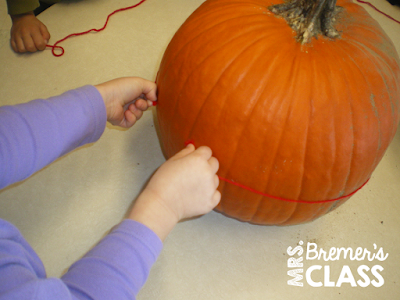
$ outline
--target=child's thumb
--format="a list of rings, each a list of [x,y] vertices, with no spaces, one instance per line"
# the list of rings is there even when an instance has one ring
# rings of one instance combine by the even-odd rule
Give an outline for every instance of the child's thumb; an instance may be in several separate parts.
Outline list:
[[[174,159],[179,159],[184,157],[190,154],[195,151],[195,146],[191,143],[189,143],[184,149],[180,151],[171,158]]]

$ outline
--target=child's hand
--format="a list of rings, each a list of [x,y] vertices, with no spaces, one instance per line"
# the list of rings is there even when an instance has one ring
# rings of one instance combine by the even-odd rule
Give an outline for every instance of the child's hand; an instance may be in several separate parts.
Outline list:
[[[218,203],[220,199],[220,193],[216,190],[219,184],[219,180],[216,174],[219,168],[219,162],[214,156],[213,158],[211,149],[207,147],[201,147],[196,150],[191,143],[187,147],[178,153],[161,166],[151,179],[146,188],[149,191],[159,199],[165,208],[169,209],[178,221],[183,219],[205,214],[211,211]]]
[[[217,188],[219,184],[219,180],[216,174],[219,167],[219,162],[214,156],[213,158],[211,149],[203,146],[195,150],[194,146],[190,144],[180,152],[171,158],[160,167],[151,179],[145,189],[136,201],[129,217],[147,226],[151,229],[163,240],[168,234],[179,220],[205,214],[211,211],[220,201],[221,195]]]
[[[30,52],[35,52],[39,50],[44,50],[50,38],[50,35],[45,25],[40,21],[36,18],[32,11],[28,13],[19,15],[11,15],[12,22],[11,35],[11,45],[14,51],[19,53]]]
[[[156,83],[137,77],[127,77],[112,80],[95,86],[102,96],[106,107],[107,119],[111,124],[126,128],[133,126],[140,118],[145,110],[149,107],[153,105],[153,101],[157,100],[156,91]]]

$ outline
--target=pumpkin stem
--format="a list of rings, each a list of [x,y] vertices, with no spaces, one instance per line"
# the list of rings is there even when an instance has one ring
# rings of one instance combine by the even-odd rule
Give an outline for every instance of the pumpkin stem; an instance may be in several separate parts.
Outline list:
[[[340,37],[340,33],[334,28],[334,22],[335,24],[337,14],[342,10],[342,7],[336,6],[336,0],[290,0],[282,4],[273,5],[269,7],[269,10],[275,14],[283,17],[296,32],[298,41],[303,44],[310,42],[312,37],[317,38],[318,34],[323,34],[323,35],[333,39]]]

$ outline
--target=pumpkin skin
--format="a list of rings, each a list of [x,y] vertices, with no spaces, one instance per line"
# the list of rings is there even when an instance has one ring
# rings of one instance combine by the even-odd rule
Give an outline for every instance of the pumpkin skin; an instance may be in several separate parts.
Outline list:
[[[280,0],[207,0],[191,15],[176,33],[164,54],[157,77],[158,93],[157,113],[160,139],[164,153],[169,158],[182,149],[186,141],[193,140],[196,147],[208,145],[220,163],[219,175],[269,195],[288,199],[309,201],[309,203],[288,202],[256,194],[226,182],[220,181],[221,201],[216,210],[239,220],[268,225],[291,225],[312,221],[344,203],[349,197],[332,202],[311,203],[315,201],[333,199],[350,194],[366,182],[380,161],[395,134],[399,120],[400,80],[399,59],[393,44],[377,23],[362,7],[347,0],[338,1],[338,5],[344,8],[335,26],[342,36],[336,40],[320,37],[303,46],[297,42],[293,31],[283,18],[276,17],[266,7],[278,4]]]

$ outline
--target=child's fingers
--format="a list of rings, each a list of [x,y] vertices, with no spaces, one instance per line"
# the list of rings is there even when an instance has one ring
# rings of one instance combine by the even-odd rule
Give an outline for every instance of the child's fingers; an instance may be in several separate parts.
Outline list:
[[[154,101],[157,99],[156,93],[157,89],[157,85],[155,83],[148,80],[143,80],[142,83],[142,92],[146,97],[146,99]]]
[[[205,146],[202,146],[196,149],[196,153],[204,158],[204,159],[209,160],[212,156],[212,151],[209,147]]]
[[[24,48],[25,49],[30,52],[34,52],[38,50],[37,49],[33,39],[31,35],[32,34],[23,34],[22,37]]]
[[[221,199],[221,193],[217,190],[216,190],[212,198],[212,205],[214,209],[219,203]]]
[[[11,45],[14,51],[17,52],[18,52],[18,50],[15,40],[13,39],[15,38],[11,39]]]
[[[133,104],[129,106],[129,110],[135,115],[137,120],[138,120],[142,117],[143,113],[143,110],[139,109],[138,108],[136,104]]]
[[[216,173],[218,171],[219,167],[219,162],[215,157],[211,157],[208,161],[211,167],[213,173]]]
[[[215,175],[214,178],[215,187],[217,188],[219,185],[219,179],[218,175]]]
[[[124,113],[124,119],[120,122],[117,123],[111,122],[114,126],[115,125],[125,128],[129,128],[135,124],[137,120],[137,118],[130,110],[126,110]]]
[[[195,148],[193,144],[188,144],[186,147],[172,157],[173,160],[179,159],[188,155],[194,152],[195,150]]]
[[[36,49],[40,50],[44,50],[46,47],[46,43],[41,33],[42,32],[36,32],[36,31],[32,33],[31,36]]]
[[[156,99],[155,101],[149,100],[147,100],[148,107],[154,106],[157,105]]]
[[[152,105],[152,102],[150,100],[138,99],[135,103],[136,107],[140,110],[144,111],[148,109],[148,107]],[[149,102],[151,103],[149,106]]]
[[[40,31],[42,35],[42,36],[46,43],[50,40],[50,36],[51,37],[49,32],[48,31],[47,27],[42,23],[41,25],[40,23]]]
[[[23,40],[22,41],[22,37],[21,37],[18,35],[17,37],[16,35],[14,39],[16,51],[17,52],[21,53],[26,52],[26,51]]]

